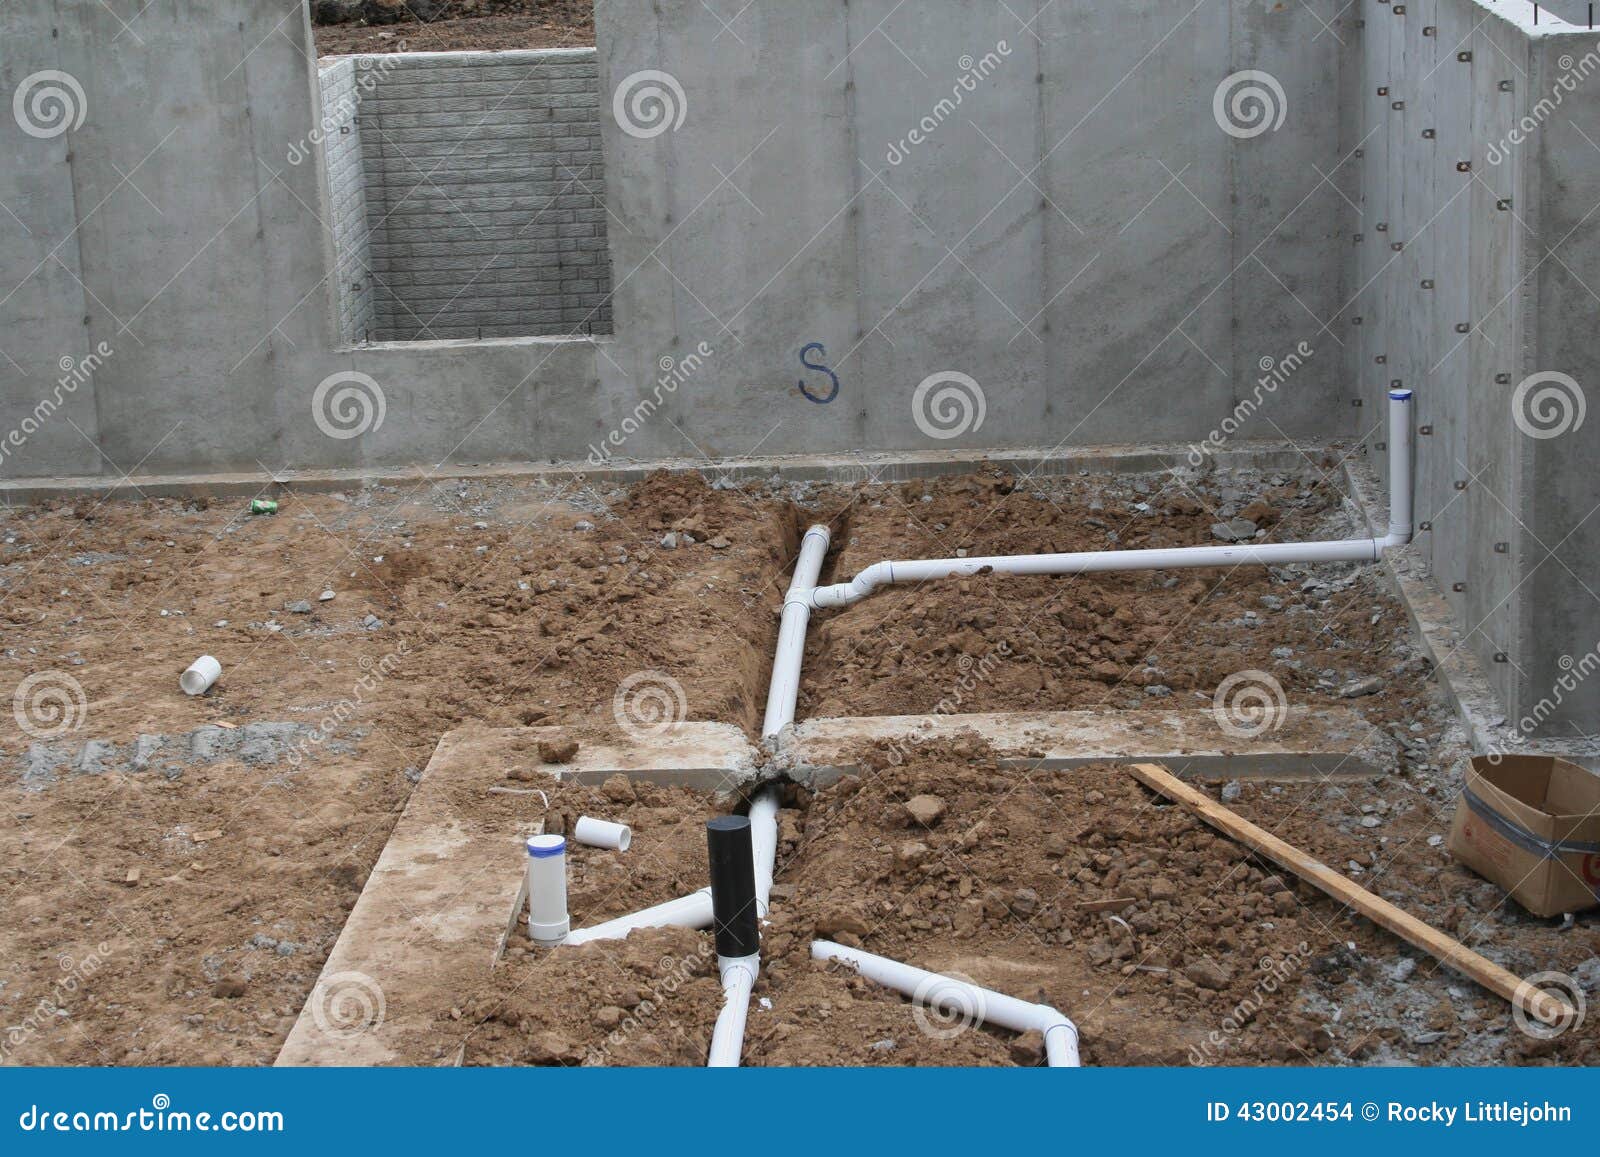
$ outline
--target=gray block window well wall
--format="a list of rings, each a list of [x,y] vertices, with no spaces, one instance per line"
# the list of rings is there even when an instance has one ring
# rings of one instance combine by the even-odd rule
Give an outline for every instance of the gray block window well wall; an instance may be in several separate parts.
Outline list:
[[[327,174],[341,336],[345,343],[584,335],[613,331],[597,67],[594,48],[546,51],[418,53],[326,58],[320,66],[322,154]]]

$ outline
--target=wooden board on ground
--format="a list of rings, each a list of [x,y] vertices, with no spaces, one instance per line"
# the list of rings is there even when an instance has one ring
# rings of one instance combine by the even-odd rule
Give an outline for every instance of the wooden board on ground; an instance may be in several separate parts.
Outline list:
[[[427,979],[456,970],[462,961],[480,961],[486,976],[501,953],[523,903],[522,841],[542,828],[543,806],[537,794],[503,797],[517,817],[494,829],[464,818],[452,801],[488,795],[491,787],[538,787],[539,778],[509,782],[506,771],[518,767],[591,784],[621,772],[634,778],[712,788],[728,786],[754,774],[749,745],[740,729],[724,724],[682,723],[661,736],[644,737],[628,746],[584,743],[570,763],[554,768],[528,756],[539,740],[564,735],[563,728],[460,729],[443,736],[368,880],[320,976],[277,1058],[277,1065],[438,1065],[442,1058],[406,1054],[399,1041],[429,1039],[428,1027],[449,1010],[452,995]]]
[[[1394,742],[1347,708],[1288,709],[1278,724],[1254,738],[1227,734],[1211,710],[1027,712],[813,719],[798,724],[782,745],[782,763],[804,782],[821,784],[858,770],[854,752],[864,742],[878,741],[899,745],[907,756],[923,743],[975,735],[993,746],[1010,766],[1058,769],[1098,762],[1158,761],[1182,778],[1304,780],[1369,778],[1391,772],[1396,762]]]
[[[1564,1002],[1531,984],[1445,934],[1371,892],[1173,776],[1165,767],[1138,763],[1131,768],[1133,775],[1148,787],[1189,809],[1211,826],[1299,876],[1328,895],[1395,934],[1547,1024],[1561,1024],[1574,1014]]]

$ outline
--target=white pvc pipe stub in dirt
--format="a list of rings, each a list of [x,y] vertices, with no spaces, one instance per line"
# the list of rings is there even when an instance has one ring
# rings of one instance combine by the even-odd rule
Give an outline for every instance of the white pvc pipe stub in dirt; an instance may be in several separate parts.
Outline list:
[[[202,655],[185,670],[180,677],[180,687],[187,694],[193,696],[202,694],[215,684],[221,673],[221,664],[214,656]]]
[[[593,817],[583,816],[576,821],[573,832],[575,842],[589,846],[626,853],[631,844],[631,830],[627,825],[598,819]]]
[[[538,944],[553,945],[564,942],[570,929],[566,891],[566,839],[559,835],[536,835],[527,840],[526,888],[528,896],[528,925],[530,938]]]

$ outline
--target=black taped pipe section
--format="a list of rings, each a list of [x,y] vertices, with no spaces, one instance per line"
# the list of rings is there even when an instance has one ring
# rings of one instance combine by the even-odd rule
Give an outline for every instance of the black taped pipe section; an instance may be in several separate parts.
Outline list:
[[[724,816],[706,822],[716,951],[721,957],[742,957],[754,955],[759,951],[759,929],[756,898],[752,832],[749,819],[741,816]]]

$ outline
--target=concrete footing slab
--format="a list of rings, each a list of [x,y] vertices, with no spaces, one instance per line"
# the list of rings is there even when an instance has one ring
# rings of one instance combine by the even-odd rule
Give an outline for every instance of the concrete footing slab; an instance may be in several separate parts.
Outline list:
[[[281,497],[288,494],[340,491],[372,486],[412,487],[461,481],[508,482],[549,482],[553,484],[623,484],[642,480],[657,471],[697,471],[714,480],[745,482],[772,478],[842,484],[892,483],[917,478],[966,473],[991,466],[1042,477],[1089,473],[1145,473],[1187,467],[1191,447],[1182,444],[1088,446],[1063,450],[1031,448],[806,455],[754,456],[720,460],[704,459],[611,460],[598,467],[583,462],[545,463],[446,464],[435,468],[371,467],[309,471],[255,471],[149,475],[0,479],[0,504],[12,506],[86,496],[123,499],[178,497]],[[1277,442],[1239,442],[1209,455],[1216,470],[1298,471],[1323,454],[1343,455],[1339,444],[1302,450]]]
[[[1369,778],[1387,773],[1397,764],[1393,741],[1350,711],[1342,709],[1288,709],[1276,723],[1255,737],[1227,733],[1211,711],[1073,711],[816,719],[802,722],[780,737],[777,756],[767,767],[808,785],[823,784],[860,770],[863,751],[870,745],[903,759],[928,742],[977,738],[999,752],[1003,764],[1024,769],[1062,770],[1099,762],[1161,762],[1182,779],[1253,779],[1290,781]]]
[[[617,773],[658,783],[717,789],[754,777],[754,750],[738,727],[713,723],[682,723],[659,736],[642,736],[626,744],[582,744],[575,758],[558,766],[538,762],[537,742],[566,734],[560,727],[467,728],[447,733],[438,744],[277,1059],[284,1066],[439,1064],[441,1059],[416,1052],[455,996],[435,978],[459,973],[463,964],[489,972],[500,955],[524,905],[522,841],[542,830],[543,806],[537,795],[539,778],[508,780],[508,772],[533,768],[553,779],[595,784]],[[499,792],[500,808],[461,810],[462,801],[482,799]]]
[[[543,828],[538,776],[507,776],[526,768],[558,780],[597,784],[612,775],[715,790],[747,785],[780,770],[803,783],[823,784],[858,767],[853,754],[865,743],[886,741],[910,749],[935,739],[981,738],[1005,752],[1005,761],[1021,768],[1063,769],[1106,760],[1160,760],[1191,778],[1346,778],[1379,774],[1393,765],[1388,740],[1348,711],[1291,712],[1268,737],[1226,743],[1211,712],[1066,712],[812,720],[784,734],[776,757],[758,769],[756,749],[736,726],[685,722],[657,735],[610,743],[585,742],[567,764],[539,763],[537,744],[567,734],[561,727],[468,728],[447,733],[438,744],[275,1063],[285,1066],[439,1064],[442,1058],[418,1052],[454,996],[437,978],[480,966],[486,975],[500,957],[525,901],[520,844]],[[462,809],[463,801],[499,797],[500,807]]]

